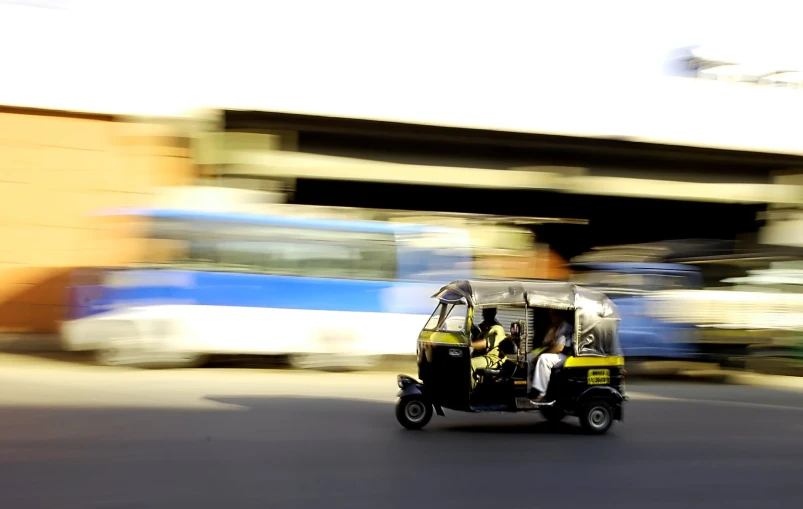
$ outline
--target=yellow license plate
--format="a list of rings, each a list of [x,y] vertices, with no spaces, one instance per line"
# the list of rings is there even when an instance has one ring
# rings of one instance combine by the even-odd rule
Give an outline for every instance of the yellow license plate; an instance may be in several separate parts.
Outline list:
[[[588,370],[588,385],[605,385],[610,384],[610,371],[607,369],[597,369],[593,370]]]

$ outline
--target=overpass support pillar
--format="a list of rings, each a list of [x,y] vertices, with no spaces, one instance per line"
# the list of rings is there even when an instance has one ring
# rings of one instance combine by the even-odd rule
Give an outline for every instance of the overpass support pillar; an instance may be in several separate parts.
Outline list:
[[[798,204],[769,204],[765,217],[766,225],[759,231],[759,242],[765,244],[798,247],[803,247],[803,207],[798,200]],[[796,171],[777,175],[773,177],[773,183],[786,185],[797,186],[799,190],[799,194],[803,197],[803,168]]]

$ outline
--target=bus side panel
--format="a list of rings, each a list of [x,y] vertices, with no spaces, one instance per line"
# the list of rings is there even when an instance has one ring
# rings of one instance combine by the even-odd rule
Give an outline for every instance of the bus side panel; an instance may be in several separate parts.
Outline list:
[[[238,307],[373,312],[393,312],[382,300],[382,292],[394,286],[393,282],[283,276],[226,272],[211,272],[176,270],[128,270],[110,272],[107,276],[102,298],[95,301],[95,310],[108,307],[117,308],[172,304]],[[431,312],[429,303],[426,312]]]
[[[471,256],[466,235],[456,235],[462,240],[443,249],[415,247],[397,241],[397,280],[378,281],[260,274],[227,271],[222,272],[164,269],[127,269],[108,271],[96,299],[78,315],[80,323],[95,319],[171,321],[171,331],[178,331],[172,343],[177,348],[193,351],[236,353],[282,353],[326,351],[331,348],[342,348],[378,354],[411,354],[415,352],[417,335],[432,311],[432,294],[452,280],[471,278]],[[86,293],[90,289],[82,288],[75,295]],[[106,312],[116,310],[111,317]]]
[[[172,339],[172,347],[192,352],[257,354],[322,353],[338,349],[377,355],[414,355],[418,334],[432,311],[431,294],[435,291],[426,283],[351,280],[233,273],[166,270],[131,270],[108,273],[102,299],[93,304],[94,314],[89,314],[64,329],[75,336],[75,344],[83,343],[86,336],[102,336],[105,323],[87,324],[87,320],[169,321],[176,334]],[[87,333],[88,328],[98,330],[97,334]]]

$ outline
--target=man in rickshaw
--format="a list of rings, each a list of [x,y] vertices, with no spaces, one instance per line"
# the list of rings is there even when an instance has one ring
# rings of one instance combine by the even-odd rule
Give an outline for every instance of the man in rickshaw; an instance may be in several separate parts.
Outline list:
[[[506,336],[505,330],[501,323],[496,319],[497,312],[497,308],[484,308],[482,311],[483,321],[479,326],[479,332],[476,338],[472,340],[471,345],[477,355],[473,357],[471,361],[472,367],[472,388],[476,382],[474,374],[477,369],[496,369],[500,367],[502,363],[501,353],[499,350],[499,346]]]
[[[545,337],[542,347],[534,350],[530,356],[530,361],[536,366],[530,384],[529,397],[538,402],[544,402],[551,375],[551,370],[565,362],[573,347],[574,328],[571,322],[571,313],[551,309],[549,313],[551,325]]]

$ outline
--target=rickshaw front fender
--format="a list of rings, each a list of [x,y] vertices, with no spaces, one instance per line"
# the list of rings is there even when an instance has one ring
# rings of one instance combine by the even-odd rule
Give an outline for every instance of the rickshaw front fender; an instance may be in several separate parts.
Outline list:
[[[399,390],[397,394],[399,398],[416,395],[420,395],[426,397],[424,388],[423,384],[412,384],[404,387]]]
[[[625,399],[623,395],[617,390],[611,387],[592,387],[585,390],[576,400],[576,406],[581,407],[587,402],[593,399],[603,399],[612,405],[615,415],[616,420],[622,420],[623,416],[622,409],[622,404]]]
[[[445,415],[441,406],[429,401],[424,384],[412,378],[405,375],[399,375],[397,378],[400,389],[397,394],[398,399],[411,396],[420,396],[431,403],[438,416],[444,416]]]

